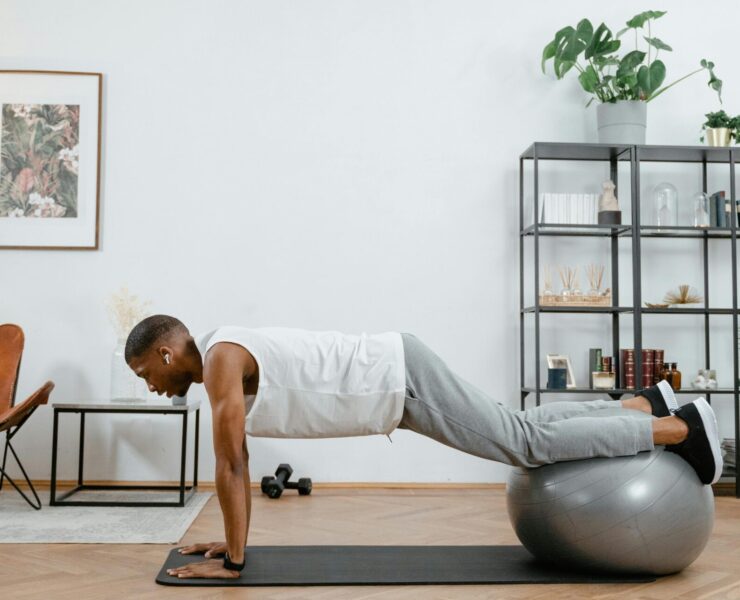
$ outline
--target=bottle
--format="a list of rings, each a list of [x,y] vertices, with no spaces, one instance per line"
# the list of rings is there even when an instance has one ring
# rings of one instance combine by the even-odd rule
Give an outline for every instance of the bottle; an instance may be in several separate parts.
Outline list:
[[[663,367],[661,371],[661,379],[667,381],[672,387],[672,373],[670,363],[664,363]]]
[[[677,363],[672,363],[671,368],[672,374],[670,383],[673,390],[678,392],[681,388],[681,373],[677,367]]]

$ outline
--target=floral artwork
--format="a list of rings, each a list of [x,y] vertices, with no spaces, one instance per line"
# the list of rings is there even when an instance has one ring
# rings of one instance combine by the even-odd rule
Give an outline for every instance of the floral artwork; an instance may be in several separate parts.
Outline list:
[[[2,104],[2,126],[0,138],[0,218],[78,218],[78,207],[79,139],[80,106],[67,104]]]

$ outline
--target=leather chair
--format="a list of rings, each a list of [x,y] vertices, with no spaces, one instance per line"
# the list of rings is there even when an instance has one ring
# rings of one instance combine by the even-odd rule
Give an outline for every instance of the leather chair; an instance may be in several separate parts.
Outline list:
[[[20,404],[15,405],[15,395],[16,387],[24,344],[24,336],[23,331],[19,326],[12,324],[2,324],[0,328],[0,433],[6,432],[6,440],[0,472],[0,490],[2,490],[4,479],[8,480],[11,484],[31,506],[37,510],[41,508],[41,502],[15,450],[11,444],[11,440],[17,433],[22,426],[39,406],[47,403],[50,393],[54,387],[54,383],[49,381]],[[35,503],[28,497],[9,476],[5,470],[8,450],[12,453],[35,499]]]

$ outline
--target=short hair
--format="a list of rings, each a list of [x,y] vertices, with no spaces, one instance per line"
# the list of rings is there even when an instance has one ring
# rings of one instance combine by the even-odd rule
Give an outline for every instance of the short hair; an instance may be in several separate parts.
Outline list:
[[[135,326],[128,335],[125,348],[125,359],[128,364],[133,358],[140,357],[158,341],[174,332],[179,331],[188,333],[187,327],[179,320],[173,317],[166,315],[154,315],[144,319]]]

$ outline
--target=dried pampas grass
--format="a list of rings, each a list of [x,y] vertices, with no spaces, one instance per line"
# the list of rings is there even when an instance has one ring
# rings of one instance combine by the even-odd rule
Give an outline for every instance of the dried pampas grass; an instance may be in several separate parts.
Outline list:
[[[143,319],[150,314],[149,308],[152,302],[140,300],[138,296],[131,294],[125,285],[116,292],[110,295],[107,302],[107,306],[110,320],[116,332],[118,340],[125,340],[133,327]]]
[[[688,285],[685,284],[679,285],[677,290],[669,291],[662,301],[670,305],[693,304],[699,303],[703,301],[702,297],[695,289]]]

